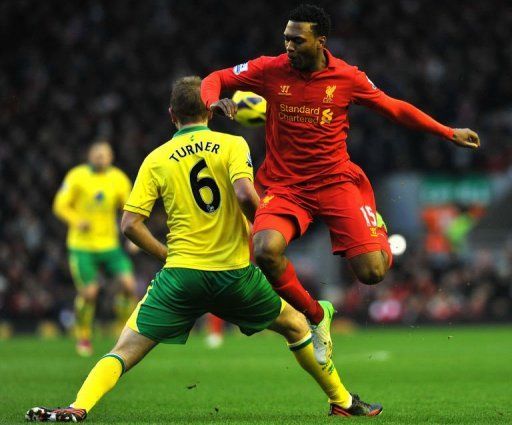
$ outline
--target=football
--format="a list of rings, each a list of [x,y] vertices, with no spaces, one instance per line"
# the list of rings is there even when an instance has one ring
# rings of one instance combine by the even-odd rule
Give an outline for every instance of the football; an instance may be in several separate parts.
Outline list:
[[[250,127],[253,126],[259,126],[264,124],[266,120],[266,100],[262,97],[252,92],[240,91],[236,91],[231,99],[238,105],[238,110],[234,120],[244,126]]]

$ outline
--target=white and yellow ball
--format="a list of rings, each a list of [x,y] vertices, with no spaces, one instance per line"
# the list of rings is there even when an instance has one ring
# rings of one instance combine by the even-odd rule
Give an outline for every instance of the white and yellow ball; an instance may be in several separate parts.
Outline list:
[[[264,124],[266,120],[266,109],[267,103],[264,98],[252,92],[242,91],[236,91],[231,99],[238,105],[238,110],[234,119],[243,126],[251,127],[252,126],[259,126]]]

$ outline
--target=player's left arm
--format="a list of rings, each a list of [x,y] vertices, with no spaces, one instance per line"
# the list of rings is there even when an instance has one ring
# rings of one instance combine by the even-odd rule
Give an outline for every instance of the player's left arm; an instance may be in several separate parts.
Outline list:
[[[472,130],[467,128],[461,129],[454,129],[440,123],[419,109],[407,102],[390,97],[376,87],[368,78],[365,73],[357,70],[354,78],[353,101],[375,110],[390,119],[400,124],[416,130],[428,132],[439,136],[449,140],[455,144],[462,147],[475,149],[480,146],[480,140],[478,134]]]
[[[156,239],[145,224],[146,216],[136,213],[128,211],[124,211],[121,223],[121,229],[124,235],[131,241],[140,248],[161,261],[165,262],[167,255],[167,247]]]

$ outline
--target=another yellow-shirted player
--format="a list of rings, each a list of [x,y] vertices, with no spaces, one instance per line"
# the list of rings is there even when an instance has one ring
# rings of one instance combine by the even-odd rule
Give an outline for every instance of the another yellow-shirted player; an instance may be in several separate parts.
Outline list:
[[[118,279],[122,287],[122,291],[116,298],[115,307],[119,322],[124,323],[135,305],[135,282],[132,271],[132,264],[120,246],[117,221],[118,213],[126,201],[131,189],[131,181],[119,168],[112,166],[113,154],[110,144],[106,141],[101,140],[92,144],[88,153],[88,163],[75,167],[68,172],[60,189],[55,198],[53,208],[55,215],[68,224],[67,246],[69,251],[69,263],[71,272],[77,291],[75,302],[77,353],[87,356],[92,354],[91,333],[97,295],[99,291],[98,272],[102,268],[110,275]]]
[[[248,241],[249,231],[248,220],[252,221],[259,201],[252,182],[253,174],[248,145],[243,138],[212,131],[207,126],[209,114],[201,100],[199,89],[201,81],[198,77],[184,77],[174,84],[171,99],[171,118],[179,130],[170,141],[150,153],[141,166],[132,192],[126,204],[122,222],[123,231],[135,244],[166,264],[156,275],[145,296],[134,311],[113,350],[100,359],[86,379],[71,406],[61,409],[34,407],[27,412],[26,419],[33,421],[79,422],[83,420],[101,397],[116,385],[121,375],[133,367],[158,343],[184,344],[197,318],[208,312],[237,325],[243,333],[250,335],[264,329],[270,329],[284,336],[298,363],[316,380],[331,404],[331,409],[345,409],[345,416],[358,415],[374,416],[382,410],[381,405],[364,403],[356,395],[352,396],[342,384],[331,359],[323,366],[316,361],[306,318],[279,298],[261,271],[250,263]],[[156,198],[162,198],[168,217],[169,232],[166,247],[154,237],[143,222],[150,215]]]

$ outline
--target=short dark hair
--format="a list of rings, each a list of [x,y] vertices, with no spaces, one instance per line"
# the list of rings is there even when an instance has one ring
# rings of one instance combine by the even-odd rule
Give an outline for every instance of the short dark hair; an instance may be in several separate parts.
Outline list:
[[[173,85],[170,100],[170,105],[174,113],[181,124],[187,124],[205,120],[208,116],[208,112],[205,105],[202,100],[200,94],[201,78],[197,76],[186,76],[175,81]]]
[[[291,11],[289,17],[289,21],[300,22],[313,22],[312,29],[315,36],[328,36],[331,28],[331,21],[330,16],[326,13],[324,9],[315,5],[307,4],[301,4]]]

